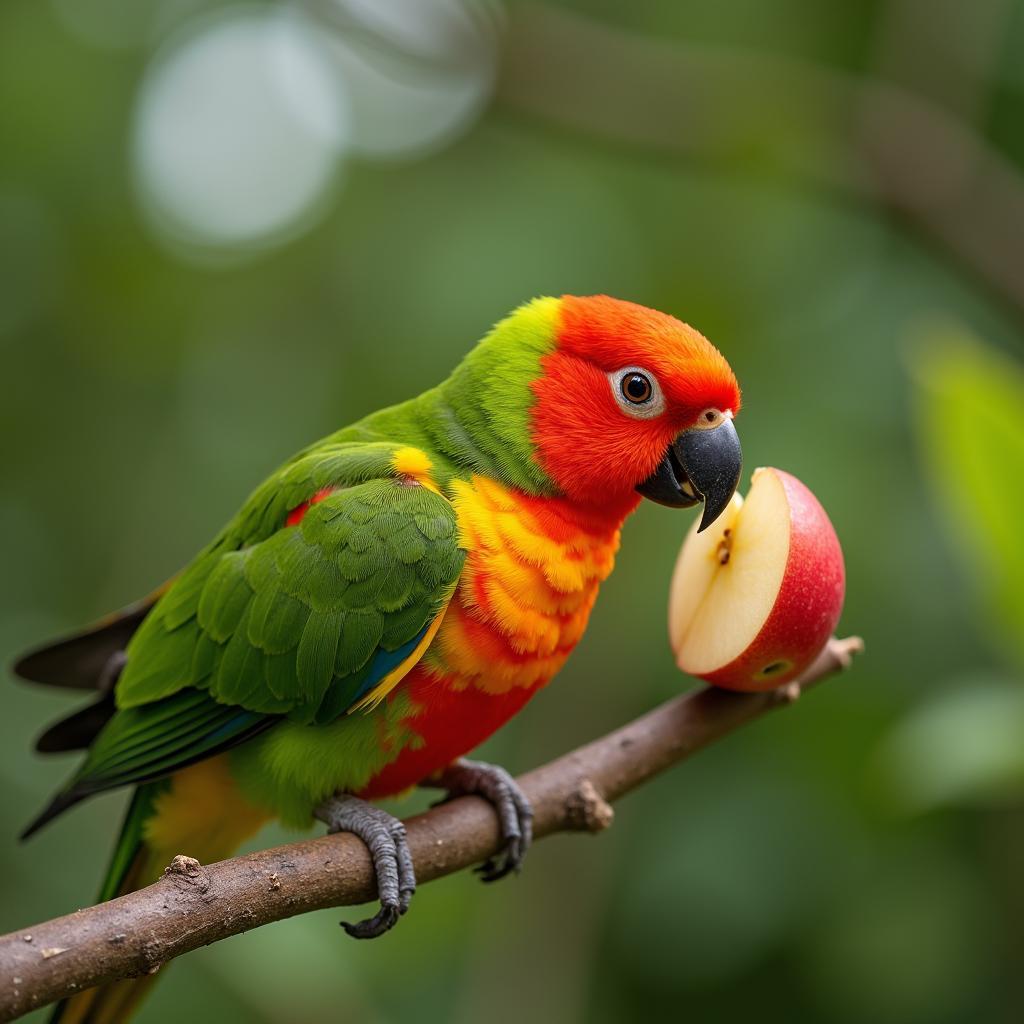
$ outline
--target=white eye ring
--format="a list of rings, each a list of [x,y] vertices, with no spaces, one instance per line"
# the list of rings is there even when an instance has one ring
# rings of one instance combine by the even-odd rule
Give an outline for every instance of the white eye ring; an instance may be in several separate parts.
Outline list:
[[[714,429],[721,425],[727,419],[732,419],[733,415],[731,411],[723,412],[713,407],[705,410],[701,413],[695,425],[695,429]]]
[[[654,418],[665,411],[665,399],[656,378],[650,371],[638,366],[630,366],[607,374],[613,395],[623,412],[632,417],[642,419]]]

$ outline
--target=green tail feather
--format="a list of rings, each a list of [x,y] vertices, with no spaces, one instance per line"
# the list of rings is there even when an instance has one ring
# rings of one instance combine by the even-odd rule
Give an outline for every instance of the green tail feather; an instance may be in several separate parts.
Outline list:
[[[128,806],[120,834],[98,896],[98,902],[104,902],[130,891],[150,880],[143,876],[147,854],[144,844],[144,826],[154,811],[155,799],[169,787],[169,780],[162,780],[137,787]],[[49,1019],[50,1024],[122,1024],[134,1009],[153,979],[144,978],[112,983],[88,990],[56,1004]]]
[[[153,812],[156,798],[169,787],[170,780],[166,779],[137,787],[129,804],[119,838],[112,855],[105,878],[98,896],[98,902],[105,902],[129,890],[124,884],[142,844],[144,825]]]

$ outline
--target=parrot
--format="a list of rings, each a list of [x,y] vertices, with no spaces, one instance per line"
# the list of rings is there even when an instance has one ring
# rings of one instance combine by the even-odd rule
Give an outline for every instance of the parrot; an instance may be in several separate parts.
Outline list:
[[[225,859],[269,821],[356,834],[370,849],[379,902],[372,918],[342,925],[356,939],[385,934],[408,909],[417,884],[402,822],[374,803],[423,785],[452,796],[476,794],[493,804],[500,824],[501,850],[479,868],[488,882],[518,871],[531,841],[531,805],[508,771],[466,756],[513,716],[558,672],[583,634],[599,588],[614,567],[623,523],[644,498],[676,509],[702,505],[701,530],[726,510],[740,479],[741,449],[734,423],[742,399],[736,377],[722,353],[698,331],[668,314],[605,295],[534,298],[497,323],[441,384],[397,405],[381,409],[301,450],[255,489],[238,512],[182,572],[144,599],[73,635],[28,652],[13,668],[24,680],[91,692],[90,703],[41,733],[35,748],[42,753],[85,751],[79,768],[23,833],[24,839],[86,797],[127,786],[133,791],[98,899],[103,901],[152,883],[178,852],[209,862]],[[52,1020],[68,1024],[111,1024],[127,1020],[154,979],[149,976],[103,984],[58,1003]]]

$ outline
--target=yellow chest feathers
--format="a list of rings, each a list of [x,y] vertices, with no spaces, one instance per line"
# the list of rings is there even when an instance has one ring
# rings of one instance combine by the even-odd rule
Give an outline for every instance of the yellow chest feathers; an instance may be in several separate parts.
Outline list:
[[[526,496],[488,479],[475,477],[468,481],[456,481],[452,489],[462,546],[469,552],[458,587],[426,660],[429,668],[444,675],[449,685],[477,687],[492,692],[543,685],[558,670],[583,633],[600,584],[612,570],[619,542],[619,523],[584,521],[565,503]]]

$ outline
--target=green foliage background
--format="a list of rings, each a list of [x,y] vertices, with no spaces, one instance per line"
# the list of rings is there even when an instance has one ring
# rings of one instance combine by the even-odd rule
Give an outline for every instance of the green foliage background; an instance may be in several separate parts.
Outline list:
[[[330,911],[276,925],[193,954],[174,966],[141,1016],[142,1021],[558,1022],[663,1019],[909,1024],[1020,1020],[1024,1007],[1024,645],[1024,548],[1020,533],[1024,449],[1021,314],[936,243],[875,203],[838,197],[749,153],[731,153],[728,167],[602,140],[495,100],[463,136],[415,160],[351,161],[308,228],[277,247],[227,260],[201,259],[168,242],[140,212],[128,157],[129,118],[142,71],[166,32],[210,3],[162,4],[163,27],[135,45],[106,50],[73,33],[52,2],[9,0],[0,7],[0,553],[0,651],[7,662],[19,649],[141,595],[185,563],[280,459],[340,424],[433,384],[498,315],[535,294],[607,292],[665,309],[694,323],[726,351],[746,390],[740,430],[748,467],[777,464],[807,481],[830,512],[846,552],[850,591],[841,629],[865,635],[869,649],[852,674],[718,745],[620,805],[613,830],[598,839],[560,837],[537,846],[522,877],[484,889],[468,874],[424,887],[402,927],[376,944],[347,941]],[[669,575],[689,517],[647,506],[627,525],[618,569],[603,591],[589,633],[560,679],[484,750],[515,770],[532,766],[621,723],[690,685],[673,667],[663,626]],[[124,800],[96,799],[21,848],[13,837],[70,767],[29,753],[34,733],[70,706],[67,696],[8,684],[0,702],[0,930],[14,929],[91,902]],[[564,3],[551,6],[651,40],[809,61],[838,70],[869,70],[886,3],[786,4]],[[1009,3],[988,72],[987,105],[972,127],[1013,162],[1024,159],[1020,111],[1024,4]],[[260,845],[288,838],[269,829]]]

